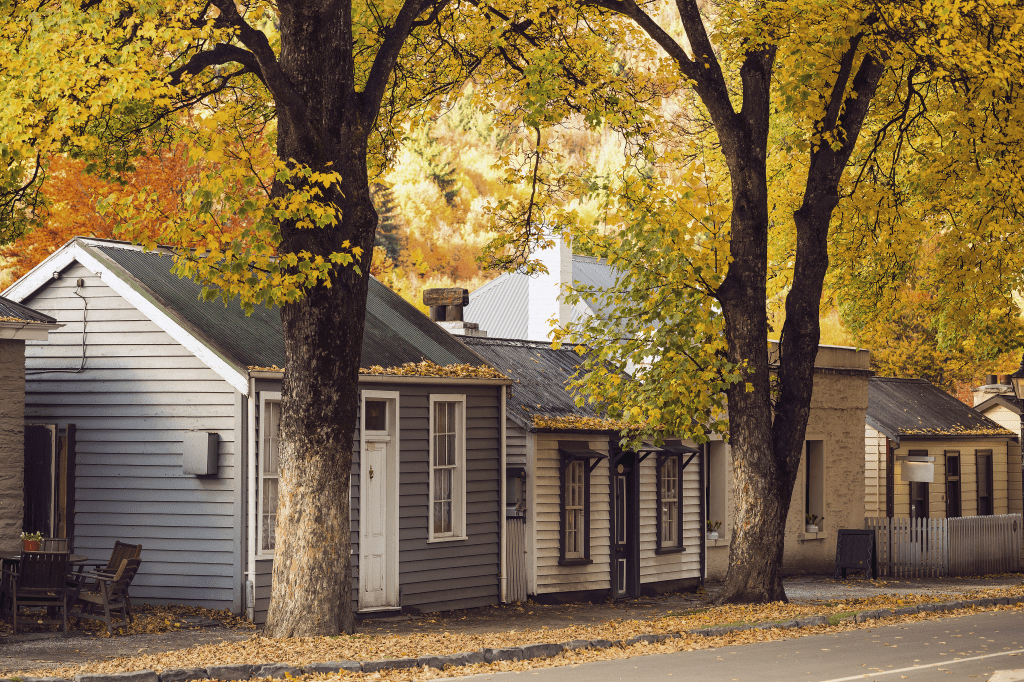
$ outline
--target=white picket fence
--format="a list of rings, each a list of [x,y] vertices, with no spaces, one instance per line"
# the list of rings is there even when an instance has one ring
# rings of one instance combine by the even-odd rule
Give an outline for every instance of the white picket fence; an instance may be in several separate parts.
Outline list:
[[[1022,516],[1017,514],[995,516],[961,517],[948,519],[866,518],[866,528],[875,530],[877,573],[879,577],[904,577],[908,578],[977,575],[1019,571],[1021,566],[1021,546]]]

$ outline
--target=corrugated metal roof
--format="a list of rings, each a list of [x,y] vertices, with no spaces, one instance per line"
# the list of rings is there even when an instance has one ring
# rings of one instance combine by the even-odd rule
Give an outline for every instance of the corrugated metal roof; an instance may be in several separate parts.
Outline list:
[[[470,303],[464,310],[465,321],[476,323],[492,337],[507,339],[526,339],[528,334],[529,304],[529,276],[523,273],[506,273],[470,293]],[[573,280],[576,285],[598,289],[607,289],[614,285],[617,271],[602,260],[573,254]],[[583,296],[584,301],[596,314],[601,312],[593,296]],[[553,290],[552,296],[556,296],[558,292]]]
[[[534,414],[549,417],[564,417],[568,416],[599,417],[589,406],[579,407],[575,404],[576,393],[568,390],[568,383],[582,363],[582,358],[570,349],[553,350],[549,343],[508,339],[468,337],[463,341],[488,361],[491,365],[515,381],[509,392],[507,407],[509,416],[522,425],[528,428],[532,427]]]
[[[485,331],[492,337],[511,339],[525,339],[528,332],[528,295],[529,279],[527,275],[519,273],[511,273],[502,275],[470,293],[470,303],[465,308],[463,314],[465,321],[479,324],[481,330]]]
[[[939,435],[944,436],[1015,435],[993,421],[924,379],[908,379],[873,377],[869,379],[869,404],[867,412],[867,422],[890,439],[898,442],[902,437]]]
[[[56,319],[13,301],[4,297],[0,296],[0,320],[11,319],[23,322],[32,322],[50,324],[56,324]]]
[[[237,303],[219,300],[210,302],[200,300],[201,286],[189,279],[181,279],[169,271],[173,263],[170,256],[129,248],[103,245],[94,247],[116,263],[152,293],[164,307],[175,312],[191,326],[194,333],[243,367],[285,367],[284,339],[278,310],[257,305],[248,317]],[[360,367],[376,365],[390,367],[426,359],[440,365],[461,364],[484,365],[480,358],[411,305],[372,277],[368,294],[366,320]]]

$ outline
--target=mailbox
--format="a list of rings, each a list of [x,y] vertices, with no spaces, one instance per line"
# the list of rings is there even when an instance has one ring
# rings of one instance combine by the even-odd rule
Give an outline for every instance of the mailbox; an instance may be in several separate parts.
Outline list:
[[[190,431],[185,433],[183,444],[183,474],[204,476],[209,475],[216,475],[218,471],[218,448],[219,438],[217,433],[211,432]]]

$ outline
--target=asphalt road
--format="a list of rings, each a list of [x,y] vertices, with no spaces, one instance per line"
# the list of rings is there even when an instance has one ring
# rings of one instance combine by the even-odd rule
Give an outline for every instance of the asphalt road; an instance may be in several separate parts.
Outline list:
[[[885,682],[907,680],[914,682],[962,680],[988,680],[999,672],[1024,669],[1024,610],[1004,610],[829,634],[811,636],[773,642],[707,650],[647,656],[512,673],[483,674],[461,679],[477,682],[585,682],[594,681],[699,680],[703,682],[850,682],[857,680]],[[1020,675],[1003,672],[996,678],[1002,680],[1024,679],[1024,671]]]

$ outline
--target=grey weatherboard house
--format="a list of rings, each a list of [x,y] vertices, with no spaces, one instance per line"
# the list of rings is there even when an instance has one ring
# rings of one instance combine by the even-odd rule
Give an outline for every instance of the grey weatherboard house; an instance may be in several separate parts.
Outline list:
[[[131,591],[137,601],[191,603],[243,613],[260,623],[269,605],[277,487],[276,452],[284,349],[278,312],[259,307],[247,318],[236,303],[199,301],[200,286],[171,274],[172,256],[119,242],[78,238],[66,244],[4,292],[12,300],[29,305],[65,325],[46,344],[27,340],[26,421],[74,428],[77,462],[69,473],[76,486],[69,525],[76,552],[104,560],[117,539],[143,544],[143,565]],[[400,609],[427,611],[480,606],[500,602],[503,588],[504,403],[507,380],[362,374],[359,382],[360,408],[351,485],[354,608],[361,612]],[[426,359],[439,365],[486,365],[485,361],[377,281],[371,279],[361,366],[391,367]]]

